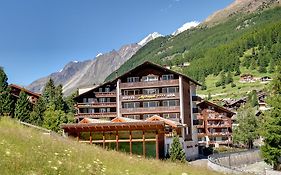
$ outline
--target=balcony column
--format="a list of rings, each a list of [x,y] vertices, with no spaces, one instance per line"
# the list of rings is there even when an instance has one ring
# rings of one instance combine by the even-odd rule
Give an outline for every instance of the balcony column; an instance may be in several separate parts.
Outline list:
[[[121,102],[120,98],[121,94],[120,85],[121,81],[119,78],[117,81],[116,93],[116,97],[117,109],[117,117],[121,117],[121,111],[120,113],[121,107]]]
[[[180,104],[180,115],[181,123],[184,124],[185,124],[184,115],[184,106],[183,99],[184,101],[183,92],[183,87],[182,76],[179,76],[179,88]],[[182,137],[184,141],[186,136],[185,129],[185,128],[180,129],[182,130]]]

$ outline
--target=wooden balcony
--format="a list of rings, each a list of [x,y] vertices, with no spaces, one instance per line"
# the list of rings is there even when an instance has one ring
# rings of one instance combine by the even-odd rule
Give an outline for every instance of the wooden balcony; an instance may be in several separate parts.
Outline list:
[[[117,113],[115,112],[107,112],[105,113],[79,113],[74,116],[77,118],[81,118],[79,119],[84,118],[112,118],[117,117]]]
[[[79,108],[103,108],[116,107],[116,102],[103,102],[105,103],[98,102],[94,102],[92,103],[77,103],[76,107],[77,106]]]
[[[198,125],[195,127],[203,129],[204,128],[206,127],[203,125]]]
[[[180,97],[179,98],[179,93],[159,93],[159,94],[143,95],[145,94],[135,95],[127,95],[121,96],[121,101],[144,101],[157,100],[174,99],[179,99]]]
[[[216,124],[210,125],[208,123],[207,127],[210,128],[231,128],[232,127],[231,124],[224,124],[214,125]]]
[[[204,133],[198,133],[197,136],[198,134],[198,138],[201,138],[206,136],[208,134]]]
[[[207,135],[210,137],[223,136],[229,136],[233,134],[229,132],[215,132],[213,133],[208,133]]]
[[[147,82],[141,82],[125,83],[120,83],[120,88],[123,89],[130,89],[147,88],[160,87],[164,87],[179,86],[179,80],[177,79],[173,79],[175,80],[167,80]]]
[[[96,98],[100,98],[103,97],[107,98],[112,97],[116,97],[116,92],[114,91],[112,92],[95,92],[95,94]]]
[[[122,114],[150,114],[167,113],[176,113],[180,112],[180,107],[178,106],[173,106],[169,107],[165,106],[162,106],[158,107],[142,108],[122,108],[121,111]]]

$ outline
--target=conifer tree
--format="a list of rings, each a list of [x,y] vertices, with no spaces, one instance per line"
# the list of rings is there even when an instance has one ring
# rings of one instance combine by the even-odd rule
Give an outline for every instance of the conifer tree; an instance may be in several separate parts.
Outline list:
[[[43,98],[45,102],[44,102],[47,106],[50,105],[55,105],[55,98],[56,92],[54,83],[55,82],[51,79],[50,78],[46,85],[43,91]]]
[[[230,70],[227,74],[225,81],[225,84],[229,84],[233,82],[233,78],[231,73]]]
[[[173,162],[174,161],[178,160],[184,162],[186,160],[185,153],[180,142],[179,137],[176,133],[174,133],[172,145],[171,143],[171,147],[169,151],[170,151],[170,158]]]
[[[46,109],[46,103],[45,105],[44,100],[42,96],[40,96],[38,100],[37,101],[37,102],[33,108],[33,110],[30,115],[30,122],[35,125],[40,126],[44,125],[43,124],[44,118],[44,113]]]
[[[16,118],[24,122],[28,122],[30,121],[30,117],[31,105],[28,98],[27,94],[25,92],[21,91],[19,95],[19,98],[16,103],[15,112],[15,118]]]
[[[64,102],[62,90],[62,85],[58,85],[55,89],[55,104],[56,110],[64,110],[65,112],[66,107],[65,100]]]
[[[249,149],[252,149],[253,147],[253,142],[259,135],[259,122],[256,117],[254,109],[248,104],[246,104],[246,105],[238,110],[237,117],[237,121],[238,125],[234,129],[233,135],[234,139],[235,142],[240,143],[247,145]]]
[[[267,163],[272,165],[275,170],[281,171],[281,146],[280,148],[281,142],[281,66],[277,67],[276,75],[272,82],[271,83],[271,92],[270,96],[269,101],[268,101],[271,108],[269,112],[266,114],[264,120],[265,120],[263,130],[264,144],[262,147],[262,153],[264,158]]]
[[[12,115],[13,115],[13,105],[14,103],[11,94],[10,95],[11,90],[8,85],[8,78],[2,67],[0,67],[0,116],[5,114]]]

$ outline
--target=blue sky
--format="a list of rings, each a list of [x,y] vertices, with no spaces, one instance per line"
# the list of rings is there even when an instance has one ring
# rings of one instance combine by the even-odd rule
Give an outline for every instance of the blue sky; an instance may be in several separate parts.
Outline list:
[[[150,33],[154,32],[158,32],[164,35],[170,34],[187,22],[192,21],[202,21],[208,16],[214,12],[225,7],[234,0],[125,0],[0,0],[0,64],[5,70],[8,75],[10,83],[14,83],[22,85],[27,85],[39,78],[60,70],[66,64],[70,61],[76,60],[81,61],[94,58],[100,52],[104,53],[114,49],[119,49],[122,45],[130,43],[136,43]]]

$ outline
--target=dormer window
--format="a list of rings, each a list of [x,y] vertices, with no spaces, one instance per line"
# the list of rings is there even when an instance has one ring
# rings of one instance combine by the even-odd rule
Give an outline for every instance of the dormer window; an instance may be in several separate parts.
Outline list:
[[[172,74],[168,74],[166,75],[162,75],[162,80],[170,80],[174,79],[174,75]]]
[[[149,74],[151,75],[144,76],[142,77],[142,81],[145,82],[158,81],[158,76],[157,75]]]

